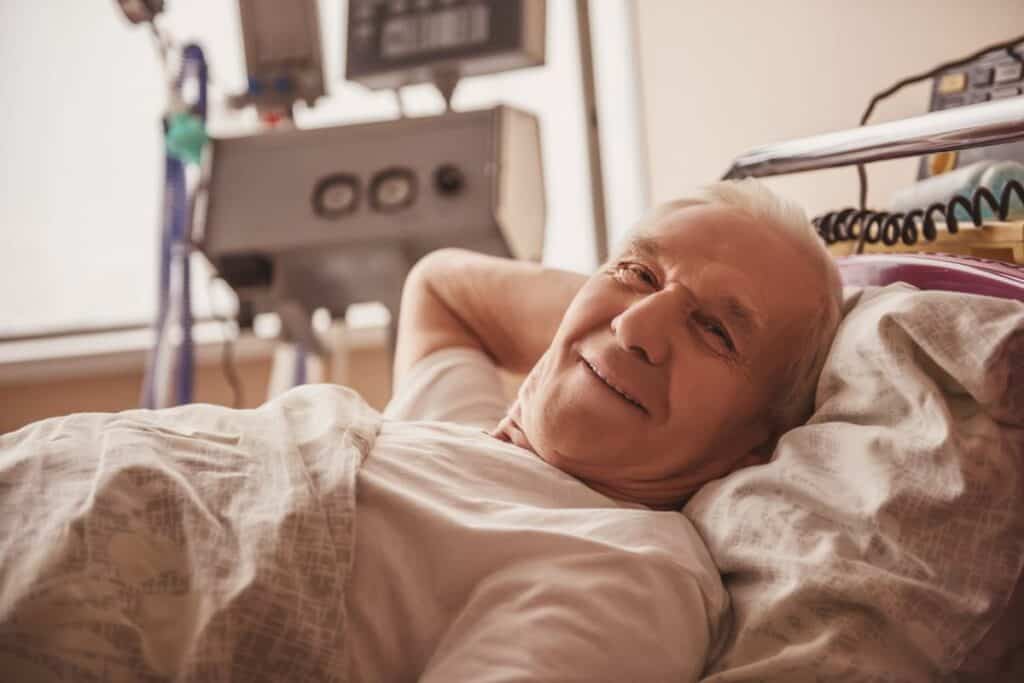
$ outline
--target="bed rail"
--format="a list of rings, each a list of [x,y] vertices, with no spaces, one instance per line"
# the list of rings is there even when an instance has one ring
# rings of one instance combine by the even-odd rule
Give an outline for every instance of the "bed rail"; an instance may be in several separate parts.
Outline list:
[[[723,179],[762,177],[823,169],[1008,142],[1024,138],[1024,95],[1011,98],[928,113],[920,116],[783,142],[754,149],[737,158]]]

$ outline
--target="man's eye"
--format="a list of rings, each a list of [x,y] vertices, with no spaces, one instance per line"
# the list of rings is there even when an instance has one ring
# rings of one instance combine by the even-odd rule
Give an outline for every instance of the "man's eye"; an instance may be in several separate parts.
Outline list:
[[[704,320],[700,322],[706,330],[720,339],[726,349],[731,352],[736,351],[735,346],[727,330],[719,322],[712,320]]]
[[[630,263],[626,263],[617,265],[617,276],[627,284],[634,285],[639,284],[656,290],[658,284],[657,279],[649,270],[642,266]]]

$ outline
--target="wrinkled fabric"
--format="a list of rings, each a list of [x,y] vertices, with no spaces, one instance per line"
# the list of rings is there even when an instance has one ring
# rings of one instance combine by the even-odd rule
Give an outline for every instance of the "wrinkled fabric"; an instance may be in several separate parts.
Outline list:
[[[815,413],[809,423],[784,435],[770,464],[746,469],[706,486],[684,509],[710,548],[733,602],[733,630],[726,649],[714,663],[707,681],[937,681],[951,679],[983,638],[987,637],[1003,616],[1024,562],[1024,305],[1015,301],[942,292],[920,292],[902,284],[864,291],[843,321],[819,382]]]
[[[348,602],[352,637],[349,646],[352,682],[387,683],[400,681],[506,683],[529,681],[697,681],[709,652],[721,639],[728,600],[710,557],[689,521],[679,511],[653,511],[643,505],[612,500],[528,451],[484,433],[499,421],[508,405],[494,363],[478,349],[448,348],[425,357],[408,372],[385,415],[374,449],[358,473],[359,522]]]
[[[338,387],[316,386],[297,388],[255,410],[240,411],[205,405],[115,414],[80,414],[46,420],[0,438],[0,678],[13,681],[344,681],[345,590],[351,568],[356,472],[375,441],[381,419],[355,393]]]

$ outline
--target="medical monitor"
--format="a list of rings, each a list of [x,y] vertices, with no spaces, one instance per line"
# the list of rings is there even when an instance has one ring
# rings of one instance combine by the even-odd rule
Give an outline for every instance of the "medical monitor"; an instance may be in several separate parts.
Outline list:
[[[545,0],[350,0],[348,8],[346,54],[346,78],[374,89],[396,88],[404,85],[492,73],[523,67],[542,65],[545,59]]]

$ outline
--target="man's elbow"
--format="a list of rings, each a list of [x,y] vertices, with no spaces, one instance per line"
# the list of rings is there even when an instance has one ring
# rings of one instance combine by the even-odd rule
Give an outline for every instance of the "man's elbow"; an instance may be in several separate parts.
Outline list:
[[[460,271],[464,271],[467,260],[477,256],[472,252],[455,248],[446,248],[428,254],[419,260],[408,273],[403,289],[395,359],[395,372],[399,375],[421,358],[438,349],[450,346],[481,347],[479,340],[465,319],[465,312],[460,310],[460,301],[451,287],[460,280]]]
[[[421,286],[444,276],[449,276],[458,268],[458,264],[474,256],[474,252],[455,247],[447,247],[430,252],[418,260],[411,269],[406,280],[406,285]]]

